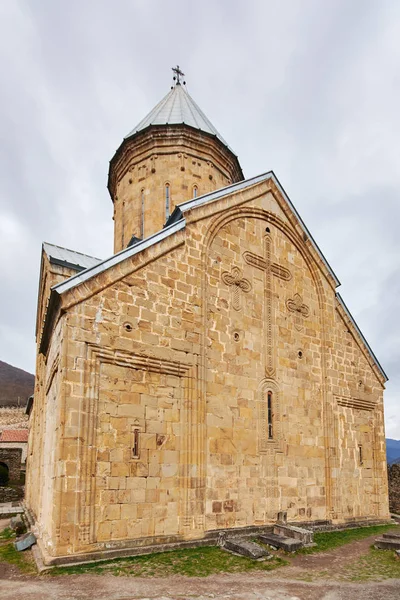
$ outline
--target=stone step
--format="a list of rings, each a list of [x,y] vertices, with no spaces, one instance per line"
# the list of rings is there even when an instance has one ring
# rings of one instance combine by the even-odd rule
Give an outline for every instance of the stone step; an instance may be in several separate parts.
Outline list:
[[[394,532],[388,532],[383,534],[383,538],[395,539],[399,539],[400,541],[400,533]]]
[[[271,557],[270,553],[264,548],[253,542],[245,540],[233,539],[226,539],[223,547],[227,550],[255,560],[258,559]]]
[[[276,535],[299,540],[304,544],[313,544],[313,532],[307,529],[292,525],[283,524],[277,523],[273,529],[273,533]]]
[[[394,549],[392,550],[400,549],[400,539],[394,539],[382,537],[375,540],[375,548],[382,549]]]
[[[270,533],[271,534],[265,534],[258,536],[258,540],[263,543],[278,548],[282,549],[288,552],[293,552],[303,547],[303,543],[299,540]]]

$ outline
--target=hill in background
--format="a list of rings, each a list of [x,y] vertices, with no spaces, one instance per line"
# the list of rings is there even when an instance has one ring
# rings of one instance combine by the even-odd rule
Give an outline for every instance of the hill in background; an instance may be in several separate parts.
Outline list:
[[[27,399],[34,392],[34,375],[1,361],[0,362],[0,407],[17,406],[26,406]]]
[[[386,439],[386,445],[387,461],[389,465],[396,463],[400,463],[400,440],[388,439]]]
[[[0,408],[5,407],[18,406],[25,407],[28,397],[34,392],[34,375],[27,372],[2,361],[0,361]],[[400,463],[400,440],[389,439],[386,439],[387,459],[388,465]]]

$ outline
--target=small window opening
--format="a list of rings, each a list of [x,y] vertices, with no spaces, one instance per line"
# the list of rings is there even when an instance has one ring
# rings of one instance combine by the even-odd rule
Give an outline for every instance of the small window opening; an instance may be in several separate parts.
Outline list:
[[[359,457],[358,455],[359,461],[359,465],[362,465],[363,463],[363,454],[362,445],[359,445],[358,448]]]
[[[268,227],[266,227],[266,231],[265,229],[266,233],[270,233],[270,228]]]
[[[267,408],[268,428],[268,438],[271,439],[273,438],[273,422],[272,401],[272,393],[270,390],[267,395]]]
[[[197,185],[194,185],[193,188],[193,198],[197,198],[198,194],[198,189]]]
[[[168,219],[170,215],[170,186],[168,182],[165,186],[165,203],[166,215],[166,219]]]
[[[141,224],[140,226],[141,238],[144,239],[144,228],[145,208],[145,192],[143,188],[141,191]]]
[[[139,458],[139,429],[134,429],[133,436],[134,437],[133,442],[133,448],[132,452],[133,454],[133,458]]]

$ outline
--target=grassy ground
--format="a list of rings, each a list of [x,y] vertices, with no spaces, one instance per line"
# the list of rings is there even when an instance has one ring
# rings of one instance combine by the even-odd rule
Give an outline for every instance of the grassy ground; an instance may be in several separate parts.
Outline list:
[[[181,550],[107,561],[95,564],[57,568],[52,569],[48,574],[53,575],[87,573],[107,573],[115,575],[150,577],[162,577],[177,574],[192,577],[205,577],[209,575],[223,572],[230,573],[252,571],[270,571],[289,563],[281,557],[275,557],[270,560],[261,562],[233,555],[216,547],[203,547],[199,548]]]
[[[15,533],[12,529],[7,527],[2,531],[0,533],[0,540],[7,540],[15,538]]]
[[[30,553],[16,551],[12,540],[15,539],[15,533],[9,528],[5,528],[0,534],[0,562],[7,563],[16,567],[22,572],[28,574],[32,574],[36,573],[36,569],[33,563]]]
[[[316,546],[301,549],[298,554],[311,554],[329,551],[349,543],[367,538],[371,536],[379,536],[388,530],[392,530],[395,526],[392,524],[387,525],[375,526],[351,529],[341,531],[323,532],[314,534],[314,540]]]
[[[92,564],[55,568],[48,572],[48,576],[75,574],[110,574],[118,576],[163,577],[178,575],[193,577],[204,577],[218,573],[241,573],[255,571],[270,571],[290,564],[290,559],[293,555],[286,554],[281,551],[275,553],[271,560],[259,562],[233,555],[217,547],[202,547],[147,555],[143,556],[117,559]],[[390,578],[400,578],[400,561],[392,551],[376,550],[372,548],[365,554],[350,560],[338,574],[330,569],[320,570],[316,569],[299,573],[298,578],[310,581],[323,578],[327,579],[332,578],[348,581],[377,581]],[[393,525],[385,525],[322,533],[315,533],[314,538],[317,546],[300,550],[296,555],[326,553],[347,544],[373,536],[377,536],[394,527]],[[14,548],[12,541],[15,535],[10,528],[0,532],[0,562],[7,563],[15,566],[23,573],[35,573],[30,552],[17,552]]]
[[[345,568],[340,578],[347,581],[359,582],[364,581],[381,581],[387,579],[400,579],[400,560],[395,554],[393,550],[378,550],[373,547],[371,547],[368,553],[362,556],[357,560]]]

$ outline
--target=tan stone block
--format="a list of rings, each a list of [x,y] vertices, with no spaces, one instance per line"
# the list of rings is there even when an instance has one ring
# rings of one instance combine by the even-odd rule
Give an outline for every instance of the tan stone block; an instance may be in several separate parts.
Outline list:
[[[104,510],[104,517],[103,517],[105,521],[113,521],[121,518],[121,505],[119,504],[111,504],[107,506],[106,506]]]
[[[121,505],[121,519],[123,520],[136,519],[137,517],[137,505],[135,504],[125,504]]]
[[[111,473],[112,477],[116,477],[117,476],[121,477],[125,477],[129,476],[130,473],[129,464],[124,463],[120,462],[114,462],[112,463],[111,464]]]
[[[116,521],[111,521],[111,539],[126,539],[127,537],[127,522],[124,520],[114,520]]]

